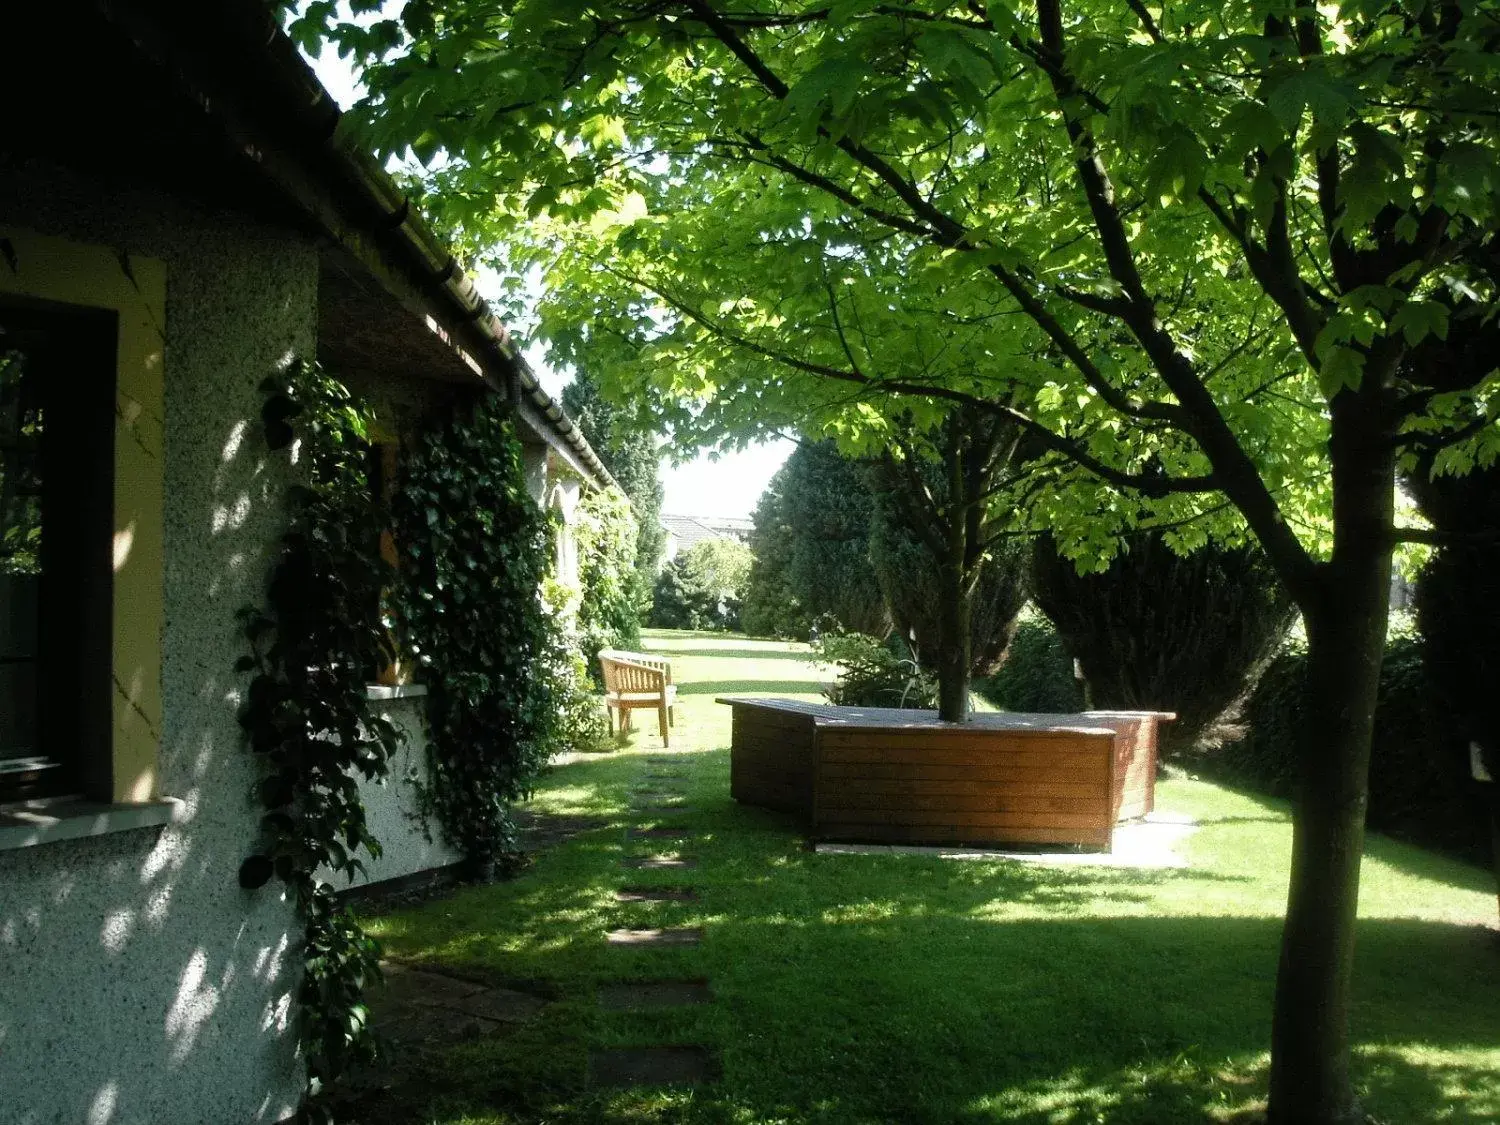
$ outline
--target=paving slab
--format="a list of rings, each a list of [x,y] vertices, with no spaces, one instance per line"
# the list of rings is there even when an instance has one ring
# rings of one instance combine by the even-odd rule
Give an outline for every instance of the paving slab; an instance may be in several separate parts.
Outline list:
[[[502,1023],[521,1023],[534,1017],[549,1001],[533,994],[504,988],[491,988],[447,1005],[453,1009],[491,1021]]]
[[[627,837],[631,839],[679,839],[688,834],[687,829],[675,826],[657,826],[648,828],[636,827],[627,829]]]
[[[382,962],[385,984],[370,991],[371,1024],[392,1042],[414,1050],[446,1046],[480,1037],[507,1032],[537,1015],[549,1003],[545,997],[513,989],[490,986],[392,962]]]
[[[706,979],[672,979],[604,984],[598,989],[598,1001],[601,1008],[614,1011],[638,1011],[709,1003],[714,998]]]
[[[628,868],[650,870],[668,870],[695,869],[698,864],[697,859],[692,857],[668,856],[651,856],[647,857],[628,857],[621,860],[622,865]]]
[[[656,801],[647,803],[635,804],[631,806],[634,811],[653,814],[652,816],[687,814],[698,812],[695,807],[684,804],[675,804]]]
[[[484,985],[429,971],[418,969],[392,962],[382,962],[381,966],[385,979],[384,984],[374,991],[382,1003],[390,1005],[416,1004],[430,1006],[447,1004],[472,996],[484,990]]]
[[[701,943],[704,931],[702,927],[670,927],[646,929],[622,929],[606,932],[605,939],[608,944],[614,946],[627,946],[650,947],[697,945]]]
[[[666,902],[695,903],[700,900],[698,891],[687,888],[661,888],[628,887],[615,891],[615,901],[623,903],[649,903]]]
[[[711,1052],[700,1046],[659,1046],[655,1047],[598,1049],[590,1050],[588,1072],[590,1085],[596,1087],[677,1085],[697,1085],[713,1081],[718,1076],[718,1066]]]

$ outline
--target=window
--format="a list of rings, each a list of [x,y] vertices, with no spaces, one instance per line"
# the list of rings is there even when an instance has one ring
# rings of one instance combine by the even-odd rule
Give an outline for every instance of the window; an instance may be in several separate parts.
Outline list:
[[[156,802],[162,719],[164,388],[166,273],[164,263],[112,247],[82,244],[0,224],[0,355],[5,358],[0,390],[0,676],[0,803],[50,794],[75,794],[95,802],[132,805]]]
[[[0,300],[0,801],[71,792],[101,793],[110,789],[110,633],[112,602],[111,560],[116,317],[108,312]]]

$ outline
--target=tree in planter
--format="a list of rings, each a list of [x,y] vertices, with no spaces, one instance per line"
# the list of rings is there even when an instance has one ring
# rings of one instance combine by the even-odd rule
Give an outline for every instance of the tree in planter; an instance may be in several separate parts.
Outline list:
[[[1082,664],[1089,707],[1104,709],[1172,710],[1178,719],[1160,730],[1161,751],[1170,756],[1233,737],[1232,725],[1295,619],[1295,609],[1263,555],[1252,547],[1206,546],[1189,555],[1179,555],[1161,534],[1134,537],[1104,571],[1085,575],[1060,554],[1051,538],[1038,539],[1033,552],[1032,575],[1035,602],[1057,628],[1069,652]]]
[[[1497,138],[1494,5],[1192,6],[1155,14],[1143,4],[844,4],[798,8],[754,0],[726,11],[706,0],[492,3],[432,0],[410,5],[404,25],[345,26],[336,37],[365,58],[403,50],[366,74],[372,90],[366,135],[385,151],[447,152],[439,177],[452,222],[552,264],[551,339],[559,353],[596,357],[600,379],[654,393],[663,410],[720,433],[795,404],[820,414],[842,403],[850,441],[883,442],[889,400],[964,404],[1008,418],[1042,446],[1051,480],[1030,511],[1085,566],[1107,561],[1116,532],[1150,522],[1192,529],[1184,547],[1247,525],[1302,613],[1309,636],[1308,686],[1324,703],[1303,733],[1291,884],[1273,1018],[1270,1117],[1276,1125],[1355,1121],[1348,1029],[1353,933],[1373,706],[1385,631],[1392,544],[1416,534],[1395,524],[1392,490],[1396,461],[1414,444],[1450,444],[1456,470],[1500,442],[1491,411],[1493,364],[1461,377],[1435,355],[1500,355],[1492,262]],[[884,319],[958,339],[979,333],[981,317],[995,344],[955,371],[937,350],[875,357]],[[511,200],[554,219],[524,245]],[[904,299],[881,306],[859,296],[899,277]],[[320,5],[294,31],[313,37],[329,8]],[[492,75],[513,76],[495,102]]]
[[[872,514],[870,557],[899,634],[909,639],[918,662],[938,672],[938,709],[944,719],[966,718],[971,677],[992,673],[1004,657],[1016,619],[1026,600],[1026,555],[1020,541],[1007,537],[992,498],[1018,459],[1015,429],[992,417],[975,419],[960,412],[949,418],[935,444],[940,464],[924,463],[915,446],[905,442],[899,459],[888,456],[872,465],[869,477],[875,499]]]

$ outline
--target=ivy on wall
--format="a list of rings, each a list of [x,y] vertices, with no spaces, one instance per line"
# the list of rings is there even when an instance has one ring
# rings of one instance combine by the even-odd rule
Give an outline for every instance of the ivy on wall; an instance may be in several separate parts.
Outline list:
[[[486,878],[515,853],[515,833],[508,806],[526,797],[554,747],[558,720],[555,681],[548,671],[554,627],[539,595],[552,555],[549,522],[527,491],[520,448],[502,402],[487,396],[459,404],[443,423],[418,436],[406,449],[393,512],[402,561],[393,604],[405,645],[420,666],[427,693],[430,779],[424,795],[448,842],[465,855],[471,877]]]
[[[615,488],[589,490],[579,502],[576,532],[579,560],[580,597],[577,611],[578,627],[584,658],[592,669],[598,650],[608,647],[637,648],[640,642],[640,609],[636,578],[638,534],[637,520],[625,495]]]
[[[378,974],[378,948],[317,875],[322,869],[350,876],[363,870],[358,852],[379,856],[380,846],[367,829],[357,781],[384,776],[399,737],[396,728],[374,710],[365,694],[369,671],[388,659],[379,603],[391,572],[378,551],[378,536],[387,519],[369,489],[366,467],[369,415],[341,383],[314,364],[302,362],[264,385],[263,423],[268,447],[291,453],[296,481],[288,490],[289,520],[273,565],[263,607],[241,610],[242,629],[252,651],[238,661],[237,671],[254,673],[239,717],[263,770],[257,793],[263,807],[261,848],[242,862],[238,881],[251,890],[277,878],[288,884],[305,925],[305,972],[299,994],[299,1033],[312,1094],[356,1060],[372,1057],[374,1043],[367,1028],[362,986]]]

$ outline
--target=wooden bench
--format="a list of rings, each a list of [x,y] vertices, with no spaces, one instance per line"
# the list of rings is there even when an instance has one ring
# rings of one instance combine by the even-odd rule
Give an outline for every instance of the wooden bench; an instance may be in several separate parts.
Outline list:
[[[1155,712],[1089,712],[1078,714],[975,713],[966,724],[942,723],[932,711],[839,707],[782,699],[733,697],[718,700],[732,707],[731,795],[740,802],[790,812],[807,824],[814,839],[868,843],[1061,845],[1109,851],[1115,824],[1147,815],[1153,805],[1157,724],[1174,716]]]
[[[622,738],[631,728],[631,711],[644,708],[657,710],[659,719],[659,729],[664,746],[669,746],[669,728],[674,724],[676,689],[672,682],[671,663],[665,658],[641,653],[607,649],[598,654],[605,687],[605,704],[612,734],[618,732]],[[619,715],[618,729],[616,725],[616,711]]]

